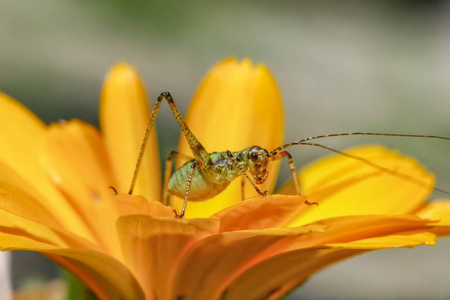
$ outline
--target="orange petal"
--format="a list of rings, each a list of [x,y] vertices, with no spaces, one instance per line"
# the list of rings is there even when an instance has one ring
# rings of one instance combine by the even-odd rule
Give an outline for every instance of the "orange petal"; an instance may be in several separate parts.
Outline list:
[[[326,266],[348,257],[367,251],[369,249],[380,249],[404,247],[412,247],[424,244],[433,244],[435,237],[432,233],[420,233],[398,235],[382,237],[382,241],[377,238],[368,239],[347,243],[327,245],[335,249],[314,248],[310,249],[288,251],[271,257],[251,267],[234,281],[229,286],[226,290],[226,298],[231,299],[238,298],[243,295],[250,299],[278,299],[284,296],[314,273]]]
[[[45,132],[45,125],[34,114],[19,103],[4,94],[0,93],[0,140],[1,144],[0,151],[0,179],[3,181],[21,188],[29,193],[34,195],[36,199],[45,199],[45,203],[50,207],[58,207],[58,215],[53,216],[66,228],[71,228],[80,232],[87,236],[89,235],[86,228],[70,206],[54,187],[49,180],[41,166],[38,155]]]
[[[363,162],[343,156],[331,156],[315,162],[300,172],[300,179],[302,194],[306,195],[309,201],[319,203],[319,206],[301,207],[285,222],[295,226],[305,224],[318,220],[337,216],[375,214],[408,214],[421,206],[432,189],[434,182],[434,177],[412,159],[398,154],[381,146],[363,146],[345,152],[363,158],[377,165],[393,171],[391,173],[379,170]]]
[[[112,197],[113,193],[108,187],[115,184],[110,176],[109,167],[106,160],[102,141],[98,132],[94,127],[83,122],[75,120],[61,124],[52,124],[45,138],[44,149],[41,154],[41,162],[56,185],[64,194],[67,199],[90,229],[97,242],[104,247],[105,251],[116,257],[120,257],[121,253],[118,239],[115,230],[110,229],[115,227],[116,220],[119,215]]]
[[[430,231],[437,234],[441,236],[450,234],[450,200],[441,200],[439,201],[435,201],[425,204],[421,209],[416,212],[416,215],[422,218],[427,219],[439,221],[436,223],[430,224],[434,226]]]
[[[153,218],[149,216],[141,215],[128,215],[118,219],[117,226],[118,234],[121,241],[123,253],[126,263],[130,268],[140,283],[146,295],[147,299],[173,299],[169,295],[172,291],[170,287],[171,276],[173,276],[174,267],[178,261],[180,255],[197,241],[218,231],[219,224],[218,220],[212,219],[206,219],[178,220],[173,217],[167,218]]]
[[[266,249],[275,243],[287,237],[304,234],[308,235],[312,230],[308,228],[299,228],[293,229],[281,228],[273,229],[250,231],[228,232],[211,236],[200,241],[187,251],[178,266],[175,278],[172,298],[199,299],[219,299],[226,287],[237,277],[249,267],[267,256]],[[226,299],[240,299],[245,295],[244,299],[259,299],[257,298],[247,298],[244,292],[240,298],[230,298],[226,297]],[[259,285],[266,285],[263,281]],[[272,276],[277,273],[271,273]]]
[[[163,205],[161,202],[153,201],[149,202],[148,200],[141,196],[135,196],[127,194],[119,194],[114,197],[114,201],[119,211],[121,216],[133,214],[141,214],[148,215],[154,217],[175,217],[172,207]]]
[[[300,206],[303,206],[306,198],[302,196],[269,195],[269,196],[249,199],[229,207],[213,215],[212,217],[220,219],[221,223],[221,231],[227,231],[238,230],[263,229],[273,227],[278,227],[279,224],[296,209]]]
[[[266,260],[256,265],[249,269],[229,285],[225,291],[224,296],[225,299],[240,299],[244,294],[246,299],[278,299],[285,295],[315,272],[327,265],[362,252],[361,250],[354,250],[344,249],[340,250],[334,249],[309,249],[288,252],[276,256]]]
[[[100,123],[109,158],[117,184],[116,189],[120,192],[128,192],[136,165],[138,156],[150,116],[149,103],[141,80],[136,70],[131,66],[124,63],[119,63],[113,67],[105,80],[101,98],[100,111]],[[160,200],[161,196],[160,191],[160,162],[155,128],[153,128],[145,151],[134,191],[134,195],[141,195],[150,200]]]
[[[347,243],[365,239],[405,233],[409,235],[411,231],[428,232],[430,221],[421,219],[417,217],[412,216],[365,215],[367,216],[347,216],[331,218],[318,221],[312,224],[317,225],[328,226],[324,233],[311,233],[306,237],[300,236],[294,239],[286,241],[286,243],[274,246],[274,251],[281,252],[302,248],[321,247],[331,244],[342,243]],[[384,242],[389,245],[389,239]]]
[[[71,271],[88,285],[96,294],[101,299],[144,299],[143,293],[136,280],[130,272],[125,266],[115,259],[102,253],[85,249],[67,249],[59,248],[45,242],[39,241],[25,237],[1,233],[1,242],[5,245],[1,250],[23,250],[40,252],[47,255],[55,261]]]
[[[186,123],[208,152],[232,150],[237,151],[255,145],[267,148],[269,151],[282,143],[284,131],[284,119],[281,95],[275,80],[268,69],[262,65],[253,65],[250,60],[245,59],[241,62],[234,59],[227,59],[214,66],[207,75],[194,96],[186,117]],[[241,200],[241,180],[235,180],[225,191],[212,199],[198,203],[189,203],[187,211],[187,217],[197,217],[208,216]],[[271,191],[275,183],[279,162],[272,164],[267,184],[262,185],[261,189]],[[191,151],[187,145],[185,137],[181,135],[179,150],[182,154],[191,155]],[[253,188],[246,181],[245,197],[248,198],[256,194]],[[175,207],[180,208],[183,201],[174,198]],[[175,102],[178,95],[174,94]]]

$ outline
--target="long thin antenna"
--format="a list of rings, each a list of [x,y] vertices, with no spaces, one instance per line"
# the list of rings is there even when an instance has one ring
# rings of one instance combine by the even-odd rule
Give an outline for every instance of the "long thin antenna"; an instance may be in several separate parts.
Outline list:
[[[450,196],[450,193],[446,191],[436,187],[430,185],[411,176],[401,173],[379,165],[374,163],[367,159],[354,155],[323,145],[315,143],[304,142],[296,143],[295,145],[302,145],[319,147],[327,150],[341,155],[347,157],[360,161],[376,169],[396,177],[404,179],[414,184],[425,187],[431,188],[435,192],[447,197]],[[449,139],[448,137],[444,139]],[[422,137],[424,136],[419,136]]]
[[[360,132],[354,132],[352,133],[342,133],[322,135],[311,137],[306,138],[293,142],[286,144],[276,148],[270,152],[270,156],[275,155],[279,152],[291,146],[303,144],[308,141],[313,140],[331,137],[346,136],[356,135],[379,136],[386,136],[403,137],[426,138],[441,139],[446,140],[450,140],[450,137],[446,137],[433,135],[429,135],[397,134],[382,133]]]

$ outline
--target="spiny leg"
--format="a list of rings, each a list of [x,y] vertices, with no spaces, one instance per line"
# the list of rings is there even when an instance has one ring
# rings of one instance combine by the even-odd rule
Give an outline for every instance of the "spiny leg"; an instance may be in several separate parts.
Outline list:
[[[185,214],[188,198],[190,187],[195,169],[197,167],[201,167],[202,165],[200,162],[196,161],[194,161],[191,166],[186,188],[185,196],[182,209],[179,215],[174,208],[173,212],[175,213],[175,217],[179,219],[183,218],[184,214]]]
[[[233,163],[236,168],[240,169],[243,174],[252,185],[256,191],[260,196],[265,196],[269,193],[268,192],[267,190],[263,192],[257,187],[255,182],[249,177],[241,165],[238,164],[235,159],[232,152],[228,150],[227,149],[226,153],[231,162]]]
[[[163,191],[162,198],[161,200],[164,205],[168,205],[168,201],[169,195],[168,186],[170,178],[172,174],[172,172],[173,160],[179,157],[180,156],[188,160],[192,160],[192,157],[182,154],[175,150],[168,153],[166,160],[165,167],[165,173],[163,187]]]
[[[136,181],[139,170],[145,150],[147,142],[154,124],[156,117],[163,99],[166,99],[184,134],[187,140],[193,154],[196,160],[203,163],[205,165],[212,166],[212,162],[208,153],[198,140],[189,129],[177,108],[169,91],[161,93],[158,97],[155,105],[152,110],[150,120],[144,136],[137,162],[130,187],[128,194],[132,194]]]
[[[292,156],[289,152],[284,150],[276,154],[276,156],[271,156],[271,159],[274,160],[282,159],[283,157],[287,157],[292,176],[293,181],[298,195],[301,195],[300,189],[298,181],[295,167],[294,162]],[[315,202],[310,202],[307,200],[305,200],[305,204],[309,205],[309,206],[314,204],[317,205],[319,204]]]
[[[209,154],[192,132],[188,127],[183,118],[178,110],[170,93],[171,92],[164,92],[157,98],[165,98],[167,101],[182,130],[186,138],[190,148],[196,160],[204,164],[212,164]]]

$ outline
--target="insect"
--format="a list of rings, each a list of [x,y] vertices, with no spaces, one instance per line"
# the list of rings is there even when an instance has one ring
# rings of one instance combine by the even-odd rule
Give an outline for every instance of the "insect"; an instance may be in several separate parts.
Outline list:
[[[284,149],[296,145],[305,145],[319,147],[363,162],[382,171],[411,180],[407,175],[397,174],[393,171],[375,164],[363,158],[356,156],[313,142],[313,140],[339,136],[363,135],[431,138],[449,140],[450,138],[440,136],[356,132],[321,135],[306,138],[280,146],[270,151],[258,146],[252,146],[236,152],[229,151],[208,153],[204,147],[187,126],[176,106],[170,92],[166,91],[160,94],[153,109],[140,151],[129,192],[127,193],[132,194],[147,142],[162,101],[166,99],[185,136],[194,157],[171,174],[173,160],[179,156],[187,157],[175,151],[170,152],[167,158],[164,182],[164,192],[162,202],[167,205],[169,193],[184,199],[183,206],[179,214],[174,209],[175,217],[181,219],[186,212],[187,201],[204,201],[222,192],[236,178],[241,177],[243,182],[247,179],[259,195],[264,196],[268,194],[268,190],[262,191],[257,186],[264,183],[268,175],[267,168],[269,163],[286,157],[291,171],[297,194],[301,195],[294,162],[290,153]],[[305,204],[312,205],[316,203],[305,200]]]

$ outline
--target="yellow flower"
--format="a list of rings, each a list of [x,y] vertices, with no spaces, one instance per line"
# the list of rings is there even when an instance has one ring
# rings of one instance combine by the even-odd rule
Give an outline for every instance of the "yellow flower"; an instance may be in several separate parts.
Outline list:
[[[110,72],[105,82],[100,108],[101,132],[79,119],[47,126],[23,106],[4,94],[0,94],[0,127],[0,246],[2,250],[27,250],[41,252],[78,276],[102,299],[216,299],[223,295],[228,299],[244,299],[279,298],[294,288],[320,268],[344,258],[372,249],[434,245],[436,234],[442,235],[450,233],[450,202],[444,200],[428,204],[424,202],[434,183],[434,178],[413,160],[379,146],[366,146],[347,151],[410,177],[404,178],[383,172],[359,161],[340,156],[332,156],[310,165],[299,173],[303,196],[274,195],[258,198],[251,187],[245,187],[246,201],[241,201],[241,183],[237,179],[221,194],[210,200],[188,204],[186,218],[174,219],[173,208],[160,203],[161,184],[156,135],[152,132],[133,196],[120,193],[116,196],[108,187],[113,186],[122,193],[128,190],[150,111],[143,86],[135,70],[127,64],[118,64]],[[190,128],[209,151],[240,150],[253,144],[272,149],[280,145],[283,137],[283,114],[280,94],[274,79],[264,66],[228,59],[215,66],[207,76],[195,96],[186,118]],[[269,180],[262,189],[273,190],[278,164],[274,163],[270,171]],[[182,136],[179,152],[191,154]],[[171,199],[172,206],[179,211],[181,199]],[[305,197],[321,205],[305,206]],[[288,184],[281,189],[286,193],[292,193],[292,186]]]

